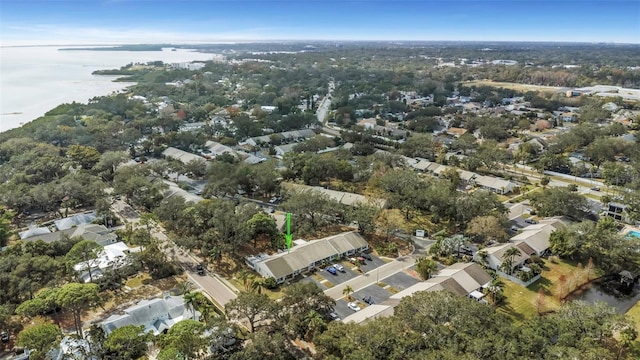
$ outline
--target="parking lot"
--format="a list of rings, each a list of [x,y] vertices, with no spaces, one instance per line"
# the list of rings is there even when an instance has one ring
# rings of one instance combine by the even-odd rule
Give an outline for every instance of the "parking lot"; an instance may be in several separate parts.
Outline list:
[[[389,298],[392,294],[390,292],[375,284],[359,290],[353,293],[352,296],[362,304],[364,304],[363,299],[370,296],[374,304],[379,304],[383,302]]]
[[[324,266],[326,267],[322,270],[318,269],[316,273],[328,281],[332,284],[336,286],[344,282],[357,277],[358,276],[371,270],[373,270],[385,264],[385,262],[377,257],[370,254],[372,260],[367,260],[360,266],[362,273],[353,271],[352,269],[355,265],[347,261],[342,261],[338,263],[343,265],[345,272],[338,272],[334,275],[330,273],[325,269],[331,265]],[[317,280],[316,283],[321,284]],[[327,287],[325,286],[323,289]],[[314,279],[311,280],[315,281]]]
[[[397,290],[403,290],[419,282],[420,280],[415,278],[408,274],[404,272],[399,272],[386,278],[380,281],[388,285]]]

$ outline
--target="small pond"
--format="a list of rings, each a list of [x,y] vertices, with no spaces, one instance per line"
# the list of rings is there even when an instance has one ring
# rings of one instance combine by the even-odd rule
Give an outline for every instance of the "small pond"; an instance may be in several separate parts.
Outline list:
[[[604,280],[599,283],[594,283],[587,289],[582,292],[571,297],[571,300],[580,300],[592,303],[602,301],[617,309],[619,313],[624,314],[634,305],[640,300],[640,287],[637,283],[630,288],[626,288],[619,283],[618,279],[612,279]]]

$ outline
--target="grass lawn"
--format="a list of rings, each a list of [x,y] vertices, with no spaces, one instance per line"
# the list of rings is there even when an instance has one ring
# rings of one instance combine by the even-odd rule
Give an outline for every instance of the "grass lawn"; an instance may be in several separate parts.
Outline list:
[[[558,309],[561,306],[557,296],[557,288],[558,280],[561,275],[567,276],[576,269],[576,265],[560,260],[555,264],[545,259],[544,269],[541,277],[538,281],[526,288],[508,280],[502,279],[505,285],[503,289],[506,297],[504,304],[497,309],[513,318],[514,320],[521,321],[537,315],[537,304],[538,292],[542,288],[545,294],[544,301],[541,311],[550,311]],[[595,278],[595,273],[590,276]]]
[[[138,275],[126,281],[125,286],[127,286],[133,289],[142,286],[145,282],[145,280],[149,281],[151,278],[149,274],[145,272]]]
[[[627,311],[626,315],[635,323],[637,331],[640,333],[640,302],[639,300],[632,308]]]
[[[267,295],[267,296],[273,300],[276,300],[283,297],[284,294],[281,290],[281,286],[279,286],[272,290],[270,289],[262,288],[261,292]],[[245,292],[245,288],[244,284],[240,280],[235,277],[231,277],[233,278],[228,278],[226,279],[239,290],[242,292]]]
[[[508,82],[497,82],[489,80],[474,80],[472,81],[465,82],[465,84],[472,85],[487,86],[498,87],[502,88],[511,89],[523,92],[532,91],[547,92],[556,93],[564,88],[559,87],[549,86],[533,85],[516,83]]]

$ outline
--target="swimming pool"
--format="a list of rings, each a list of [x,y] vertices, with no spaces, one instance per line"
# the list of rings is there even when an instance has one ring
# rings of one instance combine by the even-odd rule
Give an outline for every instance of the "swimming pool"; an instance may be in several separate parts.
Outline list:
[[[629,237],[633,237],[640,238],[640,231],[632,230],[627,233],[628,238]]]

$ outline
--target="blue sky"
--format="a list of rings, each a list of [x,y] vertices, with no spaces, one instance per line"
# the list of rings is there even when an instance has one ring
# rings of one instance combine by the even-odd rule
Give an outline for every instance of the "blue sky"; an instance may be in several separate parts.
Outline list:
[[[640,0],[573,1],[553,0],[524,1],[486,0],[463,1],[451,0],[380,0],[358,1],[332,0],[229,1],[213,0],[1,0],[0,5],[0,41],[2,45],[33,44],[105,44],[128,43],[192,43],[270,40],[430,40],[491,41],[563,41],[640,43]]]

